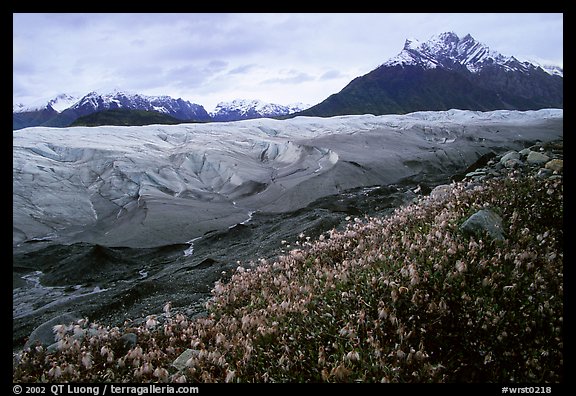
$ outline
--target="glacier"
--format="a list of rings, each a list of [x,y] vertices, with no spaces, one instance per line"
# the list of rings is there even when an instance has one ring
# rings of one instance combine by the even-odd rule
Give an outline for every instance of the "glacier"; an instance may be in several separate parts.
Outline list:
[[[405,115],[383,115],[338,116],[330,118],[298,117],[286,120],[262,119],[218,123],[122,127],[114,126],[59,128],[36,127],[13,131],[13,246],[18,247],[29,241],[52,241],[60,243],[88,242],[111,246],[148,247],[187,242],[214,230],[224,229],[243,222],[254,212],[277,213],[292,211],[305,206],[319,198],[360,186],[387,185],[408,178],[421,181],[433,170],[448,172],[463,168],[487,151],[512,149],[527,141],[555,139],[562,136],[563,109],[544,109],[524,112],[503,110],[487,112],[460,110],[418,112]]]

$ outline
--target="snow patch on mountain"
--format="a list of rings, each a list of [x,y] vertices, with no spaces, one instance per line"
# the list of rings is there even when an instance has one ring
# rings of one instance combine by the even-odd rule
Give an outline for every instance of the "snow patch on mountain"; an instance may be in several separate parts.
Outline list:
[[[556,75],[560,77],[563,77],[563,68],[560,66],[552,64],[548,61],[543,61],[532,58],[526,58],[528,59],[523,59],[524,62],[527,62],[537,67],[539,67],[546,72],[551,75]]]

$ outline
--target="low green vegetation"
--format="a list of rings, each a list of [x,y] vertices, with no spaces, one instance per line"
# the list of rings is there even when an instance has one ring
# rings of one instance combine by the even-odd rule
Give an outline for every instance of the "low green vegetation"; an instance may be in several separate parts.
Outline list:
[[[164,315],[150,316],[139,325],[127,322],[123,327],[112,327],[81,321],[73,326],[55,328],[57,344],[52,353],[39,346],[14,357],[13,381],[207,382],[525,382],[536,383],[563,381],[563,178],[541,178],[512,171],[508,177],[452,184],[452,193],[444,199],[424,197],[384,218],[354,218],[343,231],[330,231],[314,241],[301,234],[289,253],[274,260],[242,264],[224,280],[216,283],[204,317],[189,318],[166,305]],[[465,236],[458,227],[473,213],[487,207],[502,216],[505,241],[492,241],[487,235]],[[137,343],[129,346],[122,337],[125,333],[136,333]],[[172,365],[179,356],[180,364]]]
[[[118,126],[139,126],[155,124],[179,124],[184,122],[169,115],[153,111],[125,109],[112,109],[101,111],[80,117],[73,122],[70,126],[91,126],[111,125]]]

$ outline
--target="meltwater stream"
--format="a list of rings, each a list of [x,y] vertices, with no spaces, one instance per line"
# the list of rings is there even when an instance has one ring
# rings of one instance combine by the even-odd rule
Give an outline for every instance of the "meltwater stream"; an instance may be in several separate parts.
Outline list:
[[[56,306],[69,303],[73,300],[93,294],[101,293],[107,291],[107,289],[102,289],[98,286],[93,287],[85,287],[81,285],[49,287],[51,286],[43,286],[40,282],[40,278],[43,274],[42,271],[36,271],[22,276],[22,279],[28,283],[28,285],[14,289],[13,292],[13,319],[17,319],[34,315],[40,310],[49,309]]]
[[[14,346],[21,345],[36,326],[63,312],[67,312],[111,325],[119,325],[128,319],[134,320],[153,313],[159,313],[166,302],[171,300],[173,309],[179,309],[189,314],[200,313],[215,281],[229,276],[238,265],[284,253],[285,241],[296,242],[300,233],[315,239],[321,234],[346,223],[346,217],[390,213],[395,207],[408,202],[416,196],[412,191],[416,185],[400,186],[377,186],[353,189],[342,194],[323,198],[304,208],[291,213],[269,214],[249,211],[245,220],[223,231],[210,232],[201,237],[197,237],[184,244],[147,249],[105,247],[91,244],[49,245],[49,241],[34,243],[34,248],[27,252],[14,254],[14,286],[13,290]],[[46,242],[45,248],[36,246]]]

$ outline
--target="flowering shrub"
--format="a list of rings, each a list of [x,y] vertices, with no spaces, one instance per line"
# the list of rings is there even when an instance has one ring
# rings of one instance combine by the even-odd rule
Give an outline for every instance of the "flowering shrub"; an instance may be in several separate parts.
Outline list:
[[[170,311],[169,304],[161,317],[150,317],[140,326],[107,327],[83,320],[73,326],[55,329],[58,342],[55,353],[37,346],[14,357],[13,381],[78,381],[265,382],[557,382],[563,380],[563,179],[544,179],[513,172],[507,177],[472,183],[452,184],[452,192],[445,200],[425,197],[385,218],[353,218],[343,231],[332,230],[315,240],[301,236],[290,253],[269,261],[264,260],[239,266],[228,282],[216,282],[205,317],[193,319]],[[486,235],[467,236],[458,227],[473,213],[486,207],[498,213],[503,219],[505,241],[493,241]],[[138,344],[127,346],[121,335],[135,332]],[[186,360],[179,370],[171,363],[186,351]]]

